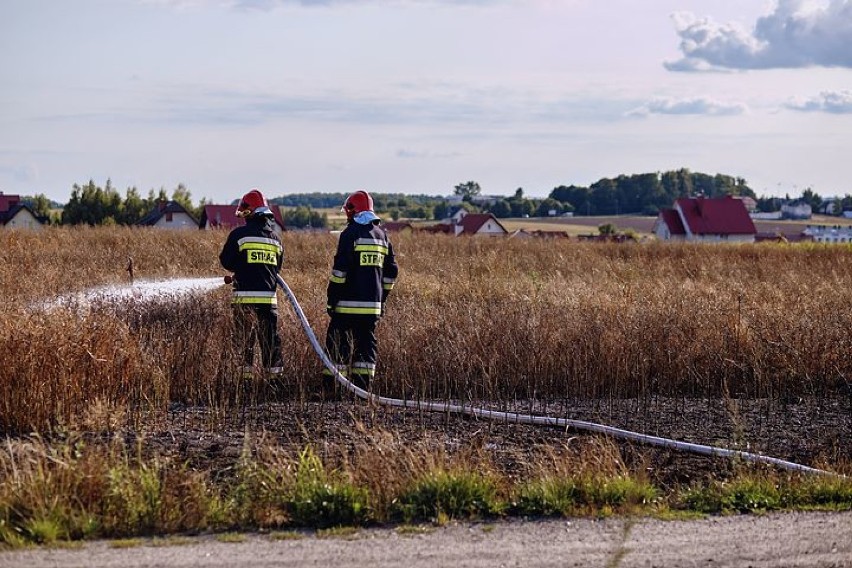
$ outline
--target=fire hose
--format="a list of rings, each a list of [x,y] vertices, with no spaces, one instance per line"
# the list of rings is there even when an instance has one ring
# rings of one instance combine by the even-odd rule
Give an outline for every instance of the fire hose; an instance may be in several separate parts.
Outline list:
[[[408,400],[379,396],[363,389],[354,384],[344,375],[325,353],[294,294],[283,278],[279,275],[277,281],[293,308],[309,341],[325,367],[342,387],[361,399],[382,405],[431,412],[450,413],[470,416],[478,418],[509,423],[537,425],[592,432],[647,445],[704,455],[737,459],[748,462],[769,464],[788,470],[814,474],[838,476],[836,473],[760,454],[744,451],[680,441],[640,433],[596,423],[566,418],[492,410],[471,406],[434,401]]]

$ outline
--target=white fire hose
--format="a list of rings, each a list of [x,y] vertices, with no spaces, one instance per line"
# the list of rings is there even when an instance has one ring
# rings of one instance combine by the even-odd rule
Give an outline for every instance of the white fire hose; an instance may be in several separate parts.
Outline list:
[[[431,401],[405,400],[379,396],[360,388],[347,379],[331,360],[319,342],[293,292],[281,277],[277,276],[278,283],[287,296],[311,344],[324,365],[342,387],[362,399],[388,406],[407,408],[431,412],[453,413],[502,422],[569,428],[597,433],[644,444],[711,456],[735,458],[750,462],[771,464],[788,470],[817,474],[836,476],[840,474],[776,458],[748,452],[674,440],[635,432],[595,423],[571,419],[491,410],[469,406]]]

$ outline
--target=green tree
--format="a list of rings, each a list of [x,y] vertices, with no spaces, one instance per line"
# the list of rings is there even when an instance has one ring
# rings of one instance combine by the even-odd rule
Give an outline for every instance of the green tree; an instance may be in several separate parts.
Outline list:
[[[438,220],[444,219],[448,217],[450,208],[446,201],[441,201],[433,206],[433,219]]]
[[[108,179],[105,188],[100,188],[91,179],[84,187],[74,184],[69,202],[62,211],[62,224],[81,224],[98,225],[106,223],[115,223],[121,216],[121,198]]]
[[[22,196],[21,201],[29,206],[36,215],[50,219],[51,215],[51,200],[43,194],[38,194],[34,196]]]
[[[407,218],[416,219],[424,219],[428,218],[428,213],[425,207],[421,206],[415,206],[407,208],[404,212],[404,214]]]
[[[817,212],[823,201],[821,197],[809,187],[802,191],[801,200],[810,205],[813,212]]]
[[[531,200],[523,199],[516,199],[512,198],[509,202],[511,210],[511,217],[519,217],[530,216],[534,214],[535,208],[533,203]]]
[[[141,197],[136,187],[127,187],[125,194],[125,198],[123,203],[118,221],[122,224],[127,225],[133,225],[143,218],[152,208],[153,204],[149,204],[146,200]]]
[[[507,218],[512,216],[512,210],[511,205],[509,201],[505,199],[501,199],[496,202],[491,206],[490,211],[495,217],[500,218]]]
[[[559,186],[553,189],[549,196],[564,204],[570,204],[574,210],[581,214],[589,215],[591,212],[591,192],[590,188],[586,187],[572,185],[570,186]]]
[[[618,209],[618,197],[617,186],[614,180],[605,178],[600,180],[591,186],[591,212],[595,215],[611,215],[616,213]]]
[[[562,203],[555,199],[551,198],[548,198],[541,201],[538,205],[536,212],[536,216],[541,217],[545,217],[550,216],[550,212],[554,211],[556,215],[562,214],[563,208]]]
[[[454,194],[462,197],[463,200],[470,201],[473,196],[478,196],[481,192],[481,187],[476,181],[469,181],[468,182],[457,184],[454,189]]]
[[[327,214],[321,214],[307,206],[300,206],[284,211],[282,216],[285,226],[299,228],[321,228],[328,226],[328,219]]]

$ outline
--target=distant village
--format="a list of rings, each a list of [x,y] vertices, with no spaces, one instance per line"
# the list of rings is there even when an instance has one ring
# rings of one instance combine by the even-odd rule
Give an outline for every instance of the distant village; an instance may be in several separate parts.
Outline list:
[[[809,241],[821,243],[852,243],[852,220],[845,226],[842,221],[852,218],[852,211],[842,211],[834,225],[808,225],[797,234],[762,233],[756,229],[755,220],[810,220],[814,213],[810,204],[797,200],[782,204],[781,209],[775,212],[758,212],[756,201],[749,197],[724,196],[715,198],[687,197],[676,199],[671,208],[660,209],[651,232],[656,239],[665,241],[728,242],[795,241]],[[567,231],[520,229],[511,231],[492,213],[471,212],[455,195],[447,198],[450,203],[458,202],[447,209],[447,217],[431,223],[420,221],[388,220],[382,224],[390,232],[418,231],[455,237],[478,236],[517,238],[569,238]],[[244,223],[236,214],[233,204],[206,204],[202,206],[200,218],[176,200],[160,200],[136,225],[163,229],[190,230],[194,229],[229,230]],[[19,195],[8,195],[0,192],[0,227],[7,229],[22,229],[37,230],[47,225],[48,219],[38,214]],[[599,232],[575,237],[580,240],[615,241],[637,240],[635,235],[620,233],[616,227],[599,227]],[[272,206],[278,232],[297,230],[328,231],[325,227],[293,227],[285,222],[287,206]],[[824,215],[836,212],[833,200],[827,200],[819,212]],[[496,197],[478,196],[471,201],[474,206]],[[558,217],[574,217],[573,211]],[[557,217],[552,211],[549,217]]]
[[[546,198],[528,198],[520,187],[510,196],[485,195],[475,180],[457,184],[452,195],[442,196],[373,193],[375,206],[388,232],[421,232],[457,237],[553,238],[611,242],[660,241],[717,242],[808,241],[820,243],[852,243],[852,195],[824,199],[807,187],[799,198],[757,197],[744,179],[721,174],[709,175],[684,169],[603,178],[588,186],[556,186]],[[194,207],[189,190],[180,183],[169,196],[163,188],[143,198],[136,188],[128,188],[123,199],[108,179],[103,188],[91,180],[86,185],[74,185],[68,204],[54,204],[42,195],[31,197],[0,193],[0,228],[37,230],[49,224],[128,225],[166,229],[229,230],[245,222],[236,216],[234,203],[216,204],[203,201]],[[269,199],[278,231],[309,231],[326,232],[339,229],[343,219],[333,215],[346,194],[316,192],[291,194]]]

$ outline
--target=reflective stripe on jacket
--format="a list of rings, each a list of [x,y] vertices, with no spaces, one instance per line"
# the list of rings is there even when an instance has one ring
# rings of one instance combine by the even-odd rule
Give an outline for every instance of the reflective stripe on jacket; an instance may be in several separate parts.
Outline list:
[[[393,248],[384,230],[377,224],[362,225],[352,221],[340,235],[327,290],[328,306],[336,313],[345,314],[377,316],[381,315],[383,304],[394,285],[398,274],[398,266],[395,260]]]
[[[262,215],[247,218],[245,225],[232,230],[219,256],[222,267],[234,273],[235,286],[232,300],[233,304],[276,305],[277,276],[283,263],[283,249],[280,240],[273,230],[274,219],[270,216]]]

